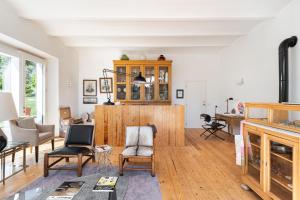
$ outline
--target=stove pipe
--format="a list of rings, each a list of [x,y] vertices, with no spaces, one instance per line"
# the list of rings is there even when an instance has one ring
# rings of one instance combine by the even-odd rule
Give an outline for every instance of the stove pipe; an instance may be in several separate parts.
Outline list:
[[[297,43],[297,38],[296,36],[292,36],[292,37],[286,39],[281,42],[279,48],[279,103],[286,102],[290,101],[289,100],[289,64],[288,59],[289,59],[288,55],[288,51],[289,47],[294,47]]]

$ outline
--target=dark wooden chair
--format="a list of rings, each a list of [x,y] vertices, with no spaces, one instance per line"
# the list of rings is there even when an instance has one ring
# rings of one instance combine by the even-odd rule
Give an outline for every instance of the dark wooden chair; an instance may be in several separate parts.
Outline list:
[[[67,136],[65,140],[65,146],[61,148],[55,150],[49,153],[45,153],[44,160],[44,176],[47,177],[50,170],[73,170],[77,171],[77,175],[80,176],[82,175],[82,169],[87,162],[91,159],[95,162],[95,157],[93,149],[94,145],[94,125],[71,125],[68,132]],[[64,159],[68,162],[70,158],[77,158],[77,168],[71,167],[54,167],[57,163]],[[51,164],[49,163],[50,158],[59,158]],[[87,158],[83,163],[83,157],[87,157]]]
[[[222,129],[226,127],[225,122],[226,121],[219,119],[214,118],[216,117],[211,117],[210,115],[206,114],[201,114],[200,117],[201,118],[204,120],[205,124],[203,125],[202,126],[205,131],[199,136],[201,137],[203,135],[207,136],[205,138],[206,141],[211,135],[213,135],[219,139],[224,140],[224,139],[217,135],[217,132],[222,130]],[[205,135],[206,132],[210,133],[207,135]],[[224,123],[221,123],[222,122]]]

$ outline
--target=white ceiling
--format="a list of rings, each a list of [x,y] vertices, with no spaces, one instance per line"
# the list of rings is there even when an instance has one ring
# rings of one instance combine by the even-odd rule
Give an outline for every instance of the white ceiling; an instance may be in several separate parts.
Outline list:
[[[285,6],[291,1],[289,0],[149,0],[54,0],[7,0],[16,10],[19,16],[26,19],[35,21],[41,25],[50,36],[60,37],[66,45],[74,47],[205,47],[209,46],[220,47],[228,46],[237,38],[248,33],[254,26],[263,21],[273,17]]]

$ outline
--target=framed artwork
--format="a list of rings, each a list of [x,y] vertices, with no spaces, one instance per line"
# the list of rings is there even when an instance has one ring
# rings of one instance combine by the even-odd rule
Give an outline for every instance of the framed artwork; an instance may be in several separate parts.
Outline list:
[[[99,78],[100,89],[100,93],[113,93],[113,79],[111,78]]]
[[[83,97],[83,104],[97,104],[98,102],[98,98],[96,97]]]
[[[182,89],[177,89],[176,92],[176,98],[179,99],[183,99],[184,97],[184,90]]]
[[[83,96],[97,96],[97,80],[83,80]]]

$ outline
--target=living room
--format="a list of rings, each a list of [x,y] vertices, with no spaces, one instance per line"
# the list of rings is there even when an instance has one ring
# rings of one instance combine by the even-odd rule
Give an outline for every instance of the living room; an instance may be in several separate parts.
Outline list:
[[[300,180],[299,168],[300,132],[300,68],[298,38],[300,33],[300,27],[297,22],[300,3],[296,0],[228,0],[220,2],[203,0],[142,2],[134,0],[127,2],[117,1],[74,1],[0,0],[0,130],[1,152],[0,199],[46,199],[55,198],[55,190],[68,181],[74,181],[80,190],[65,199],[270,199],[300,199]],[[115,187],[110,191],[92,191],[100,177],[117,177]]]

